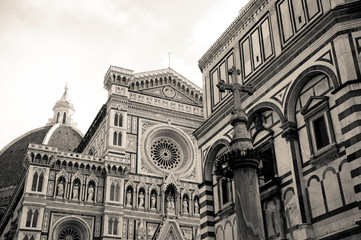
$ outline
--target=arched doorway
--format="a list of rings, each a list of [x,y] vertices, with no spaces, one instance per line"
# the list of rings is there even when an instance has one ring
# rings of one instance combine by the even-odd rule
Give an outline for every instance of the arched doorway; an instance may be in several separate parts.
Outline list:
[[[82,219],[75,217],[66,217],[59,219],[54,225],[53,231],[51,235],[51,239],[54,240],[91,240],[92,236],[90,234],[90,230],[88,226]]]

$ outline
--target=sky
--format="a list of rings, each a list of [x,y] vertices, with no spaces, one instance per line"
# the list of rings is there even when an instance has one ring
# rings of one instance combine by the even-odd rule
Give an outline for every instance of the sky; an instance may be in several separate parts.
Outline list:
[[[0,0],[0,7],[0,128],[0,150],[11,141],[30,130],[44,126],[53,115],[52,108],[63,93],[65,84],[69,87],[69,98],[75,108],[74,121],[78,123],[78,128],[84,135],[107,98],[107,92],[103,87],[104,76],[110,65],[121,67],[141,72],[168,68],[170,59],[170,67],[202,88],[201,72],[198,67],[198,61],[237,16],[242,8],[249,0],[81,0]]]

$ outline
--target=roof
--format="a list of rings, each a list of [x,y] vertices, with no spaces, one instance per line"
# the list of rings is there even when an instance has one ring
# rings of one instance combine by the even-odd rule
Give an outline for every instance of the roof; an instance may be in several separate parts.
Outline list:
[[[0,151],[0,162],[1,166],[0,171],[0,187],[18,184],[20,180],[23,168],[24,168],[23,163],[27,148],[29,143],[42,144],[46,144],[50,146],[57,147],[63,151],[73,151],[79,144],[82,139],[82,134],[77,130],[69,126],[64,126],[57,124],[56,125],[43,127],[29,131],[11,142]]]

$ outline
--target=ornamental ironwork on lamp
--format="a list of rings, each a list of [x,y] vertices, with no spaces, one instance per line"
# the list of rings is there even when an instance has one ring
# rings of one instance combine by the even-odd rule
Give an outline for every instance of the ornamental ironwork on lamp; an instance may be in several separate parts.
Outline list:
[[[262,152],[252,149],[242,150],[236,149],[238,150],[233,150],[222,155],[216,158],[215,163],[214,162],[215,169],[214,173],[219,177],[224,177],[232,179],[234,174],[233,170],[236,168],[241,167],[251,167],[258,168],[259,163],[263,157],[262,156]]]

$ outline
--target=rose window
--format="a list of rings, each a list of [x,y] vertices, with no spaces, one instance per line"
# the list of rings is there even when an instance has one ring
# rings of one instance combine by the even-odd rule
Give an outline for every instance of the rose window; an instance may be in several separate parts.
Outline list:
[[[72,227],[68,227],[64,229],[59,233],[58,238],[60,240],[80,240],[80,235],[79,231],[76,228]]]
[[[153,162],[159,167],[166,170],[171,170],[175,168],[181,163],[182,156],[179,146],[174,142],[168,139],[156,139],[151,146],[150,151],[150,155],[152,159]]]

